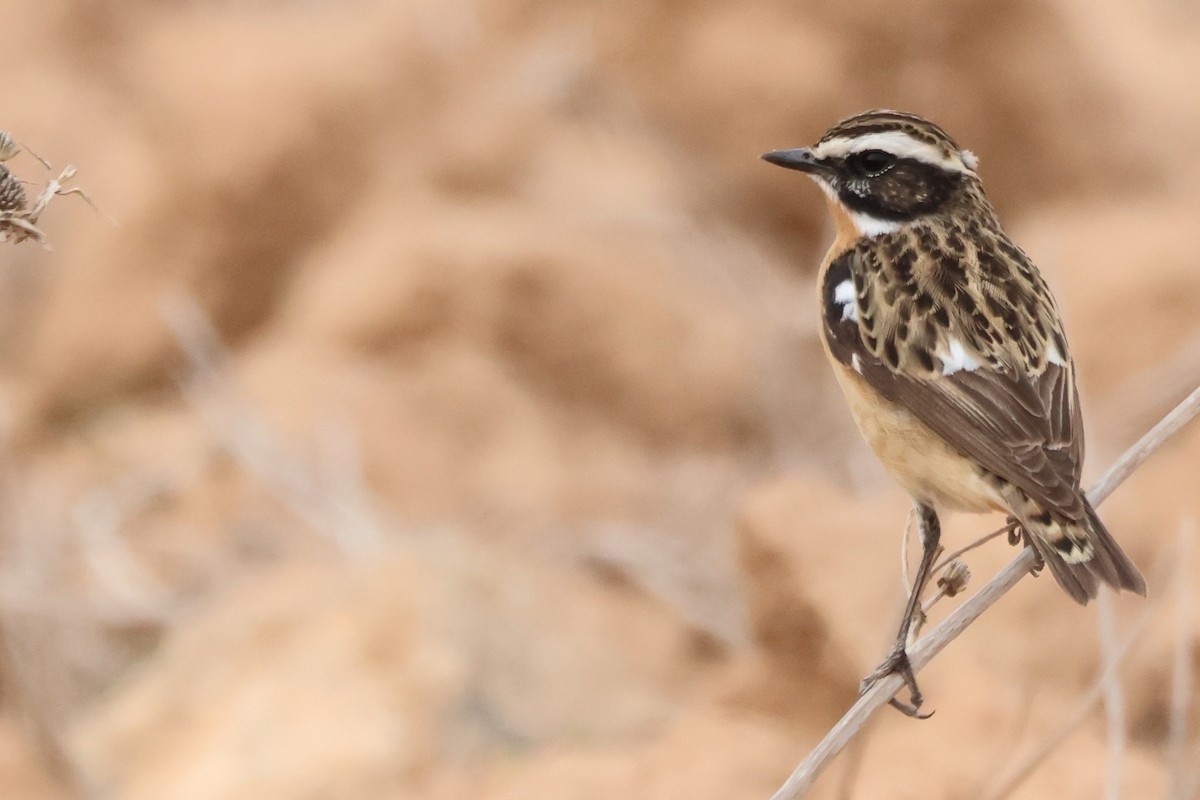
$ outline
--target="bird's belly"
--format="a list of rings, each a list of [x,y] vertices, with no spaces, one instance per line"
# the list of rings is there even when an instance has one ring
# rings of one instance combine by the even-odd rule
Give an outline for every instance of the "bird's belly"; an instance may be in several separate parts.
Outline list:
[[[920,502],[943,508],[978,512],[1006,509],[997,487],[987,480],[973,462],[959,453],[906,410],[881,397],[863,378],[841,364],[834,362],[835,372],[858,428],[876,456],[907,492]]]

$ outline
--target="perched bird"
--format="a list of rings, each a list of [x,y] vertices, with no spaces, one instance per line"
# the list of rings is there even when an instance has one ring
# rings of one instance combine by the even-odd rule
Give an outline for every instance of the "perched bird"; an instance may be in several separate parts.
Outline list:
[[[880,461],[914,499],[924,552],[894,649],[862,687],[894,671],[904,676],[912,704],[892,703],[913,716],[922,702],[906,652],[908,635],[940,545],[939,509],[1005,512],[1019,523],[1022,535],[1070,597],[1083,604],[1097,595],[1097,582],[1145,595],[1144,579],[1105,528],[1080,487],[1084,442],[1074,366],[1055,301],[1033,262],[1008,238],[982,188],[977,158],[932,122],[911,114],[875,109],[838,122],[813,146],[765,153],[765,161],[806,173],[823,190],[836,225],[836,237],[818,272],[821,329],[825,349],[858,427]]]

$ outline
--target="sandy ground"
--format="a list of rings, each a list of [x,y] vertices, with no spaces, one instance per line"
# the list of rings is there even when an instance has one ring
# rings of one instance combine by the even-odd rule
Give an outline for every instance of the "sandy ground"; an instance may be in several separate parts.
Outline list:
[[[1092,477],[1200,380],[1200,8],[1186,2],[949,2],[683,2],[213,0],[171,3],[10,0],[0,125],[58,168],[72,162],[99,215],[77,197],[57,198],[41,221],[53,248],[4,245],[0,276],[0,800],[304,799],[766,798],[853,700],[857,682],[883,655],[903,597],[897,565],[906,501],[858,441],[816,343],[812,274],[829,235],[819,194],[803,180],[757,162],[760,151],[812,142],[834,119],[875,106],[931,115],[980,156],[985,181],[1010,230],[1042,266],[1060,299],[1081,373]],[[818,785],[815,798],[979,798],[1074,713],[1101,665],[1096,608],[1076,608],[1046,578],[1025,581],[921,674],[933,719],[918,723],[888,712]],[[1127,797],[1160,798],[1200,763],[1200,702],[1176,689],[1181,673],[1200,683],[1200,547],[1185,545],[1199,512],[1199,427],[1184,432],[1116,493],[1103,516],[1151,581],[1151,601],[1121,597],[1113,604],[1122,637],[1148,612],[1148,627],[1121,671],[1126,736],[1114,761],[1104,712],[1095,710],[1010,797],[1096,798],[1119,765]],[[969,556],[976,586],[1013,555],[997,542]],[[996,520],[949,517],[948,540],[962,545]],[[29,181],[45,181],[45,169],[25,153],[8,164]]]

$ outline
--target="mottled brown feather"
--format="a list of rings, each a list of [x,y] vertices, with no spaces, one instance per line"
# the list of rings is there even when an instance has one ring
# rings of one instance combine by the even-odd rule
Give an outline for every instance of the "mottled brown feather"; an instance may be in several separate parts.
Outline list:
[[[1003,313],[993,318],[982,298],[990,283],[980,273],[978,252],[955,254],[939,246],[930,247],[943,233],[915,226],[882,236],[861,239],[828,270],[826,281],[834,282],[847,273],[857,285],[858,321],[836,320],[826,327],[832,355],[849,366],[856,355],[857,370],[881,395],[904,408],[958,450],[1066,520],[1079,521],[1086,517],[1078,489],[1084,446],[1073,372],[1068,352],[1058,353],[1065,365],[1050,363],[1049,348],[1065,348],[1065,339],[1048,291],[996,296],[991,304]],[[1039,320],[1046,334],[1039,336],[1035,325],[1022,325],[1019,338],[988,336],[986,330],[1001,326],[1003,314]],[[941,374],[953,339],[981,364],[978,369]],[[894,263],[901,253],[915,261],[909,280],[902,283],[883,263]],[[972,246],[976,251],[994,246],[991,237],[976,237]],[[913,298],[923,296],[934,299],[925,312]],[[872,331],[864,331],[863,319],[872,319]],[[902,327],[908,335],[896,337]]]

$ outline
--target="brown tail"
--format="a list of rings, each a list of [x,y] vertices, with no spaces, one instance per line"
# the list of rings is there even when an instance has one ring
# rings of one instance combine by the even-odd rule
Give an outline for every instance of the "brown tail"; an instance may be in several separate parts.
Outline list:
[[[1146,588],[1144,578],[1111,536],[1089,502],[1084,498],[1086,517],[1085,523],[1072,526],[1066,530],[1056,525],[1053,532],[1043,529],[1034,518],[1032,526],[1024,519],[1022,524],[1030,534],[1030,539],[1045,562],[1058,584],[1079,603],[1084,604],[1097,595],[1097,580],[1115,589],[1126,590],[1145,596]]]

